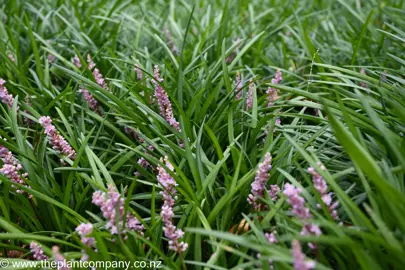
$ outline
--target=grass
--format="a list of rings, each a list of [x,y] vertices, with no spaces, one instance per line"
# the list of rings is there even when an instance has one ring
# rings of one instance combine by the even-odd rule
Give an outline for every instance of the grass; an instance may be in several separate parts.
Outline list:
[[[316,262],[315,269],[400,269],[404,265],[405,223],[405,139],[405,60],[403,53],[405,47],[404,0],[378,1],[341,0],[309,1],[276,0],[264,1],[133,1],[112,0],[81,1],[77,0],[35,1],[10,0],[0,2],[0,76],[15,99],[12,108],[2,103],[0,119],[0,144],[9,149],[22,165],[30,188],[15,184],[33,198],[19,194],[5,175],[0,174],[0,253],[8,262],[32,260],[29,243],[36,240],[50,258],[52,246],[57,245],[67,260],[79,260],[84,249],[91,260],[162,261],[162,266],[169,269],[292,269],[294,261],[291,251],[291,241],[299,240],[306,257]],[[266,195],[261,201],[268,208],[255,212],[247,201],[258,166],[268,151],[273,156],[272,167],[266,188],[271,184],[284,188],[287,182],[301,188],[305,204],[312,213],[311,223],[319,225],[322,231],[321,236],[302,236],[300,232],[305,222],[293,215],[287,197],[281,192],[275,202]],[[105,191],[110,183],[125,197],[125,210],[138,218],[145,227],[144,235],[129,231],[126,238],[109,233],[99,207],[92,203],[92,194],[99,189]],[[186,232],[182,240],[190,246],[181,254],[171,251],[162,228],[161,208],[163,200],[155,169],[166,155],[175,169],[170,175],[177,181],[174,225]],[[152,82],[154,65],[159,65],[163,81],[161,85],[167,92],[181,130],[174,128],[159,113]],[[38,120],[40,116],[50,116],[58,131],[76,151],[77,157],[74,161],[52,148]],[[306,169],[311,166],[318,170],[339,203],[337,221],[332,218],[326,205],[316,206],[322,201]],[[82,222],[93,224],[97,250],[84,246],[75,228]],[[106,80],[108,91],[98,85],[86,62],[88,53]],[[99,103],[100,113],[94,112],[78,91],[85,87]],[[280,98],[270,107],[266,106],[266,90],[269,86],[278,89]],[[235,73],[240,71],[243,87],[243,100],[235,100]],[[245,111],[250,78],[256,84],[252,110]],[[270,244],[264,234],[277,231],[278,244]],[[271,84],[278,68],[284,77],[280,84]],[[142,80],[138,80],[133,64],[138,64],[144,74]],[[77,54],[83,67],[77,68],[70,60]],[[152,166],[143,168],[137,163],[140,158],[146,159]],[[319,171],[318,161],[322,162],[328,170]],[[243,231],[230,230],[248,223]],[[307,242],[316,244],[316,251],[307,247]],[[130,127],[137,135],[124,131]]]

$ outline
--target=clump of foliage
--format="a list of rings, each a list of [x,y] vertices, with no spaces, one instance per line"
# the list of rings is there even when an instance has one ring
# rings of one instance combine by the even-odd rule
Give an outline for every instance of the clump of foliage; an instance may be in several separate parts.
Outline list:
[[[405,90],[404,85],[405,57],[405,2],[400,0],[370,1],[331,0],[321,1],[258,0],[250,1],[176,1],[68,0],[48,1],[0,0],[0,173],[0,254],[8,263],[29,260],[162,261],[162,266],[171,269],[313,269],[400,269],[404,265],[405,223]]]

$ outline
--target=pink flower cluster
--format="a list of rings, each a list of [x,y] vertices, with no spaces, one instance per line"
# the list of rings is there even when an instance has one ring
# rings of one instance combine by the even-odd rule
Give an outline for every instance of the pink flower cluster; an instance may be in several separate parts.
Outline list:
[[[142,235],[143,235],[144,226],[140,223],[138,219],[128,211],[124,217],[125,211],[124,206],[125,201],[119,192],[118,193],[113,185],[109,185],[108,192],[97,191],[93,193],[92,200],[93,203],[101,208],[102,213],[105,219],[107,220],[106,227],[113,235],[117,235],[119,233],[124,234],[128,231],[135,231]],[[125,217],[125,227],[124,229],[124,219]]]
[[[94,95],[91,95],[87,89],[80,89],[79,91],[83,96],[84,99],[88,102],[89,106],[94,112],[99,113],[98,102],[93,96]]]
[[[50,143],[53,147],[53,149],[58,151],[65,155],[71,159],[74,160],[76,157],[76,152],[63,137],[59,133],[54,125],[52,125],[52,121],[50,117],[46,116],[43,116],[39,118],[39,123],[44,127],[45,131],[44,131],[50,141]]]
[[[266,93],[267,93],[268,97],[267,98],[267,107],[270,107],[273,103],[274,101],[278,99],[278,93],[277,89],[269,87]],[[278,84],[281,82],[282,78],[282,74],[280,70],[277,70],[275,77],[275,78],[272,79],[271,83],[274,84]]]
[[[78,68],[80,69],[82,67],[80,59],[76,54],[72,60],[73,64]]]
[[[26,184],[25,180],[24,179],[28,177],[28,173],[21,173],[22,169],[23,169],[22,166],[17,159],[13,156],[11,151],[7,148],[1,145],[0,146],[0,157],[3,162],[3,165],[1,169],[0,167],[0,173],[4,175],[8,178],[13,182],[19,184],[20,184],[28,188],[30,188],[30,186]],[[20,194],[24,194],[24,191],[20,189],[16,189],[16,192]],[[28,197],[28,198],[32,198],[32,197],[31,193]],[[14,184],[12,187],[15,188]]]
[[[165,235],[169,240],[169,249],[173,250],[179,253],[184,252],[188,248],[188,244],[184,242],[180,242],[179,239],[183,237],[184,233],[181,229],[177,229],[173,223],[173,219],[174,215],[173,208],[175,203],[176,193],[176,188],[177,184],[175,180],[160,164],[157,168],[158,172],[157,181],[158,179],[159,185],[164,189],[160,193],[163,197],[163,204],[161,214],[162,220],[164,224],[163,229]],[[171,163],[169,162],[167,157],[165,157],[164,161],[166,165],[169,170],[173,171],[174,169]],[[160,162],[163,162],[162,158]]]
[[[339,203],[338,201],[334,202],[332,200],[333,192],[327,192],[328,187],[326,182],[321,175],[316,172],[315,168],[311,167],[308,168],[308,174],[309,172],[312,176],[312,180],[315,188],[319,193],[323,202],[324,202],[328,209],[333,219],[338,220],[339,220],[339,217],[338,217],[336,208],[338,207]],[[322,170],[326,170],[326,169],[322,163],[318,162],[317,164],[320,168]],[[321,207],[320,203],[316,206],[321,209]]]
[[[305,256],[302,251],[301,245],[300,245],[299,241],[295,240],[293,240],[292,243],[292,254],[294,261],[294,269],[297,270],[307,270],[315,268],[315,262],[313,261],[309,261],[305,260]]]
[[[106,90],[108,90],[108,87],[104,79],[102,74],[100,73],[99,69],[95,68],[96,65],[95,64],[92,59],[90,55],[89,54],[87,55],[88,69],[91,70],[94,68],[93,72],[92,72],[95,79],[98,85]]]
[[[6,104],[11,110],[14,100],[14,99],[13,95],[9,94],[7,88],[3,85],[7,82],[4,79],[0,78],[0,96],[2,103]]]
[[[253,94],[255,87],[255,86],[252,79],[250,79],[248,89],[248,94],[246,102],[246,108],[247,112],[251,107],[252,109],[253,103]]]
[[[154,83],[155,91],[155,95],[157,99],[159,105],[160,111],[161,116],[165,118],[169,123],[173,127],[180,132],[181,132],[180,124],[177,121],[174,117],[172,107],[172,105],[167,94],[165,90],[161,85],[162,81],[163,83],[163,78],[160,77],[159,69],[157,65],[155,65],[154,68],[154,77],[152,80],[153,85]]]
[[[33,242],[30,243],[30,250],[33,254],[33,258],[36,260],[48,260],[48,256],[45,255],[43,250],[41,246],[37,243],[33,241]]]
[[[271,164],[272,158],[270,153],[266,153],[263,162],[259,163],[254,182],[251,185],[251,193],[248,197],[248,202],[255,210],[259,211],[265,208],[262,202],[259,200],[264,197],[265,187],[270,175],[269,172],[272,168]],[[273,201],[277,200],[277,195],[280,190],[277,185],[271,185],[269,192],[269,195]]]
[[[311,213],[309,209],[304,206],[305,202],[304,198],[300,195],[301,191],[300,189],[291,184],[287,183],[285,185],[283,193],[288,197],[288,202],[292,207],[292,213],[297,217],[305,221],[313,217]],[[314,235],[318,236],[322,234],[322,233],[318,225],[305,222],[300,235]],[[308,246],[313,249],[317,247],[313,244],[308,242]]]
[[[140,68],[138,64],[135,64],[134,67],[134,71],[135,71],[137,75],[137,79],[140,81],[142,80],[143,76],[142,70]]]
[[[241,80],[241,76],[239,72],[236,73],[235,82],[235,93],[236,91],[235,99],[238,100],[242,99],[243,90],[242,92],[242,90],[243,86]]]

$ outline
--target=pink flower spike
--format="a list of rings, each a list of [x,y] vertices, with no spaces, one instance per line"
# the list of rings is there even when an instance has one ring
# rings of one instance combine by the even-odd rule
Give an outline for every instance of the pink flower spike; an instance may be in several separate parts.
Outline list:
[[[292,255],[294,259],[294,269],[297,270],[309,270],[314,268],[315,266],[315,262],[313,261],[309,261],[305,260],[305,256],[302,251],[301,245],[300,244],[297,240],[293,240],[292,243]]]
[[[242,99],[242,93],[243,95],[242,90],[243,86],[241,80],[241,76],[239,72],[236,73],[235,82],[235,93],[236,91],[235,99],[238,100]]]
[[[96,66],[92,59],[91,55],[89,53],[87,56],[88,69],[91,70]]]
[[[252,109],[253,101],[253,93],[255,89],[255,86],[252,79],[250,79],[249,84],[248,90],[248,94],[246,102],[246,108],[247,112],[251,107]]]
[[[251,193],[248,197],[248,203],[253,206],[254,209],[258,211],[263,210],[264,206],[262,202],[260,202],[260,198],[264,197],[265,186],[270,177],[269,172],[270,171],[272,166],[271,165],[272,158],[270,154],[271,153],[266,153],[264,159],[262,163],[259,163],[254,182],[251,185]]]
[[[31,251],[33,254],[33,258],[36,260],[48,260],[48,256],[45,255],[43,250],[41,246],[37,243],[33,241],[33,242],[30,243],[30,247]]]
[[[76,54],[72,60],[73,64],[78,68],[80,69],[82,67],[80,59]],[[88,56],[89,58],[89,55]]]
[[[9,179],[13,182],[24,186],[27,188],[32,188],[26,183],[25,179],[27,179],[28,175],[27,173],[23,173],[22,171],[23,167],[22,166],[19,162],[13,155],[11,151],[7,148],[1,145],[0,146],[0,157],[3,163],[3,165],[0,169],[0,173],[7,177]],[[15,185],[12,185],[13,188],[16,188],[17,193],[21,194],[25,194],[26,193],[22,190],[15,187]],[[28,197],[28,198],[32,198],[32,197],[31,193]]]
[[[90,94],[88,90],[84,89],[80,89],[79,91],[83,96],[84,98],[87,102],[89,106],[94,112],[99,113],[98,107],[98,103],[96,99]]]
[[[333,203],[332,198],[333,193],[331,192],[327,193],[328,187],[326,182],[320,174],[316,172],[315,168],[311,167],[309,167],[307,171],[312,175],[312,180],[315,188],[319,193],[323,202],[324,202],[328,209],[328,210],[334,220],[339,220],[336,209],[338,206],[338,202]],[[326,170],[325,166],[320,162],[316,163],[322,171]],[[321,205],[318,205],[318,208],[321,208]]]
[[[266,92],[268,96],[267,99],[267,107],[270,107],[273,103],[275,101],[279,98],[278,95],[278,90],[274,88],[269,87],[267,91]],[[282,78],[282,74],[280,70],[277,70],[275,77],[275,78],[272,79],[272,84],[278,84],[281,82]]]
[[[174,215],[173,208],[175,203],[176,195],[176,188],[177,184],[175,180],[160,164],[157,168],[158,174],[157,179],[160,186],[164,189],[160,193],[163,197],[163,204],[161,214],[162,220],[164,224],[163,229],[165,235],[169,240],[169,249],[173,250],[180,254],[187,250],[188,244],[184,242],[178,240],[183,237],[184,233],[181,229],[177,229],[173,222]],[[169,170],[173,171],[174,169],[171,163],[169,162],[167,157],[166,157],[160,161],[165,162],[166,166]]]
[[[168,121],[168,123],[178,131],[181,132],[180,124],[178,123],[173,114],[172,105],[169,99],[168,95],[165,90],[161,85],[162,81],[163,83],[163,78],[160,77],[159,69],[158,65],[154,65],[154,78],[151,80],[155,88],[155,95],[158,102],[160,111],[160,115]],[[182,145],[182,142],[180,141],[180,145]]]
[[[125,200],[120,193],[116,191],[115,187],[113,185],[109,185],[106,194],[105,192],[97,191],[93,193],[92,201],[95,205],[99,206],[103,214],[103,216],[107,221],[105,226],[113,235],[117,235],[119,233],[126,235],[126,231],[135,231],[142,235],[143,235],[144,226],[139,222],[139,220],[128,211],[124,217],[124,208]],[[124,230],[124,221],[126,226]]]
[[[54,150],[59,151],[59,152],[73,160],[76,158],[76,153],[75,151],[63,137],[59,133],[54,125],[52,125],[52,121],[50,117],[46,116],[43,116],[39,118],[39,123],[44,127],[45,131],[44,131],[48,138]]]

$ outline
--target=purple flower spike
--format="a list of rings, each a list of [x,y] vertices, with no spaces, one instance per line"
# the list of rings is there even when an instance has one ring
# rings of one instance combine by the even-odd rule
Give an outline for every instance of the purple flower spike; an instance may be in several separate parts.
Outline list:
[[[292,243],[292,255],[294,259],[294,269],[297,270],[309,270],[314,268],[316,263],[313,261],[309,261],[305,260],[305,256],[302,251],[301,245],[300,244],[297,240],[293,240]]]
[[[7,88],[3,85],[7,82],[4,79],[0,78],[0,96],[2,103],[6,104],[11,109],[14,102],[14,98],[13,95],[9,94]]]
[[[135,231],[142,235],[143,235],[144,226],[139,222],[139,220],[128,211],[124,217],[124,207],[125,201],[122,197],[120,193],[116,191],[115,187],[113,185],[109,185],[107,193],[99,191],[93,193],[92,201],[95,205],[99,206],[102,212],[105,219],[107,220],[106,227],[113,234],[118,234],[119,232],[124,235],[125,235],[127,231]],[[123,222],[125,218],[126,222],[126,227],[124,230],[124,222]]]
[[[173,219],[174,215],[173,208],[175,203],[176,195],[176,188],[177,184],[174,179],[160,164],[157,168],[158,172],[157,181],[158,179],[159,185],[164,189],[160,193],[163,197],[163,204],[161,214],[162,220],[164,224],[163,229],[165,235],[169,240],[169,249],[173,250],[180,254],[188,249],[188,244],[184,242],[178,240],[183,237],[184,233],[181,229],[177,229],[173,223]],[[164,161],[169,170],[173,171],[174,169],[171,163],[169,162],[167,157],[165,157]],[[163,162],[162,158],[160,162]]]
[[[78,68],[80,69],[82,67],[80,59],[76,54],[72,60],[73,64]],[[89,58],[89,55],[88,56]]]
[[[88,90],[84,89],[80,89],[79,92],[83,95],[84,99],[88,102],[89,106],[94,112],[99,113],[98,106],[98,101],[90,94]]]
[[[267,93],[268,97],[267,98],[267,107],[270,107],[273,103],[275,101],[278,99],[278,90],[274,88],[269,87],[266,93]],[[275,78],[272,79],[272,84],[278,84],[281,82],[282,78],[282,74],[280,70],[277,70],[275,77]]]
[[[39,244],[35,242],[31,242],[30,245],[31,252],[33,253],[33,258],[36,260],[48,260],[48,256],[45,255],[44,252],[42,248]]]
[[[73,160],[76,158],[76,152],[63,137],[59,133],[54,125],[52,125],[52,121],[50,117],[46,116],[43,116],[39,118],[39,122],[45,129],[45,133],[50,141],[50,143],[53,147],[53,149],[59,151],[59,152]]]
[[[294,185],[287,183],[285,185],[283,193],[288,197],[288,202],[292,207],[292,211],[295,216],[301,219],[308,219],[312,217],[312,216],[309,209],[304,206],[305,202],[304,198],[300,195],[301,191],[300,189],[295,187]]]
[[[321,175],[316,172],[315,168],[311,167],[308,168],[308,174],[309,172],[312,176],[312,180],[315,188],[319,193],[323,202],[324,202],[328,209],[331,215],[335,220],[339,220],[339,216],[338,218],[336,207],[337,208],[339,204],[337,201],[335,202],[332,201],[332,197],[333,193],[331,192],[327,193],[328,187],[326,182]],[[321,163],[319,161],[317,164],[320,168],[322,170],[326,170],[325,166]],[[321,209],[321,207],[320,203],[316,206]]]
[[[160,115],[167,120],[170,125],[174,127],[177,131],[181,132],[180,124],[178,123],[173,114],[172,105],[169,99],[168,95],[165,90],[161,85],[162,81],[163,83],[163,78],[160,77],[159,69],[158,65],[154,65],[154,78],[151,80],[154,85],[155,89],[155,95],[158,102],[160,111]],[[182,143],[180,140],[180,144],[182,147]]]
[[[270,154],[271,153],[266,153],[264,159],[262,163],[259,163],[254,182],[251,185],[251,193],[248,197],[248,203],[253,206],[254,209],[258,211],[263,210],[264,206],[262,202],[260,202],[260,198],[264,197],[265,186],[269,178],[269,170],[270,172],[272,166],[271,165],[272,158]]]
[[[249,84],[248,90],[248,94],[246,102],[246,108],[247,112],[251,107],[252,109],[253,101],[253,93],[255,89],[255,86],[252,79],[250,79]]]
[[[242,93],[243,95],[242,90],[243,86],[241,80],[241,76],[239,72],[236,73],[235,82],[235,88],[236,86],[235,90],[236,94],[235,99],[238,100],[242,99]]]
[[[284,193],[288,198],[288,202],[292,207],[292,213],[297,217],[305,221],[313,217],[311,213],[309,209],[304,206],[305,202],[304,198],[300,195],[301,191],[300,189],[291,184],[287,183],[284,188]],[[322,234],[320,227],[315,224],[311,224],[306,222],[302,228],[301,235],[314,235],[318,236]],[[309,248],[315,249],[316,245],[309,243]]]

